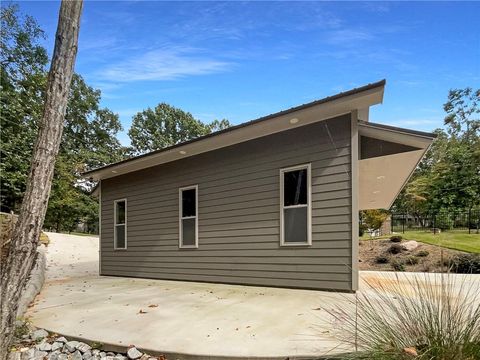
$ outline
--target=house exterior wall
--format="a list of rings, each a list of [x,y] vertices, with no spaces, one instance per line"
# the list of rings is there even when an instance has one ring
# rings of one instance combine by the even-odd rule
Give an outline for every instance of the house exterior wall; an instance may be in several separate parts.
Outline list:
[[[339,290],[352,291],[352,254],[351,137],[351,115],[347,115],[297,128],[195,156],[101,181],[101,275],[107,275],[272,286]],[[280,247],[280,169],[307,163],[311,163],[312,195],[312,246]],[[198,221],[199,247],[195,249],[179,249],[179,188],[198,184]],[[114,250],[114,200],[127,198],[127,226],[128,246],[127,250]]]

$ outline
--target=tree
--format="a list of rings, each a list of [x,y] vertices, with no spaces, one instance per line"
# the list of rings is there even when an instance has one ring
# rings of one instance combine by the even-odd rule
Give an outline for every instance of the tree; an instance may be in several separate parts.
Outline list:
[[[7,359],[9,347],[13,336],[14,323],[20,297],[33,266],[40,234],[42,228],[47,206],[53,174],[55,161],[60,145],[68,96],[78,45],[78,37],[81,11],[83,5],[83,1],[70,1],[64,0],[61,4],[53,56],[48,78],[43,115],[34,149],[30,172],[20,214],[14,229],[8,256],[1,266],[1,281],[0,328],[0,359]]]
[[[46,78],[45,73],[48,60],[47,52],[38,42],[44,38],[44,34],[34,19],[28,16],[18,16],[18,5],[9,5],[1,8],[0,45],[0,83],[1,87],[0,96],[0,138],[1,142],[0,153],[0,185],[2,190],[0,196],[2,210],[7,211],[19,207],[25,188],[34,141],[42,111],[42,107]]]
[[[381,228],[382,224],[388,217],[388,211],[380,209],[374,209],[370,210],[364,210],[360,212],[360,216],[362,223],[365,228],[373,232]]]
[[[228,120],[224,119],[220,121],[216,120],[209,124],[205,124],[195,118],[189,113],[165,103],[161,103],[153,109],[149,108],[136,114],[133,118],[132,125],[128,133],[131,140],[132,149],[131,152],[136,155],[160,149],[182,142],[193,139],[230,126]]]
[[[446,114],[444,121],[447,130],[436,129],[437,138],[416,170],[410,181],[395,202],[394,209],[404,212],[423,213],[437,213],[442,210],[449,209],[449,210],[464,209],[480,206],[480,122],[479,118],[480,90],[467,89],[454,89],[449,91],[448,99],[444,106]]]

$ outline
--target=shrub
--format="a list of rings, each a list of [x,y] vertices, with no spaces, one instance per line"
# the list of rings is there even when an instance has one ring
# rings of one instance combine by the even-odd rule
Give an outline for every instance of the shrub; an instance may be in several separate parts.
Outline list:
[[[429,254],[430,253],[426,250],[421,250],[417,252],[416,256],[421,257],[427,257]]]
[[[329,313],[343,325],[338,336],[359,350],[351,357],[359,359],[368,359],[397,360],[414,358],[418,360],[436,359],[449,360],[472,360],[480,358],[480,303],[471,300],[480,298],[480,288],[477,283],[447,274],[406,276],[396,273],[383,280],[376,279],[366,280],[367,291],[359,292],[357,298],[348,305],[337,305],[336,310]],[[411,356],[406,353],[406,349],[415,354]]]
[[[405,267],[403,263],[400,261],[396,259],[394,259],[391,263],[393,270],[403,272],[405,271]]]
[[[450,262],[451,271],[457,273],[480,274],[480,254],[463,254],[461,255],[457,255],[452,258]]]
[[[402,241],[402,236],[398,235],[394,235],[390,237],[390,241],[393,242],[398,243]]]
[[[409,265],[415,265],[419,263],[419,261],[418,257],[414,256],[409,256],[405,259],[405,263]]]
[[[389,262],[389,258],[386,256],[380,255],[375,257],[375,263],[380,264],[385,264]]]
[[[402,252],[403,251],[403,247],[399,244],[393,244],[388,248],[387,252],[391,254],[398,254]]]

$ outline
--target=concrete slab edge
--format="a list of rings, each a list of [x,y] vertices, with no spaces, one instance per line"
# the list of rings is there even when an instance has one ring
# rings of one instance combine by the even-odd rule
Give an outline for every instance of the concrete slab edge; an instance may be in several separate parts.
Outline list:
[[[46,248],[44,245],[40,245],[37,249],[37,253],[36,262],[28,280],[25,288],[22,293],[19,303],[17,311],[17,319],[23,316],[27,310],[29,305],[35,298],[39,293],[42,288],[45,281],[46,261]]]
[[[219,355],[197,354],[163,351],[145,348],[140,347],[134,344],[130,344],[125,346],[111,343],[105,343],[98,340],[72,335],[65,333],[61,333],[45,328],[44,329],[59,336],[63,336],[69,340],[74,340],[86,343],[91,345],[95,343],[97,344],[101,344],[102,351],[109,351],[119,353],[125,353],[130,345],[134,345],[140,351],[155,356],[163,355],[169,360],[313,360],[326,360],[343,359],[350,354],[347,353],[343,354],[337,354],[329,356],[325,355],[293,355],[271,356],[233,356]]]

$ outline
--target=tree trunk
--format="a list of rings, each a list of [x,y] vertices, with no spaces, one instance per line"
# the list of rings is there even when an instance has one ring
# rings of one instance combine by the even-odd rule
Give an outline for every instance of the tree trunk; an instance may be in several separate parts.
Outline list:
[[[1,277],[0,312],[0,360],[6,359],[13,336],[14,324],[19,300],[35,262],[37,247],[46,212],[56,158],[62,138],[63,124],[77,50],[79,28],[79,24],[83,1],[73,1],[63,0],[61,4],[55,42],[55,46],[48,78],[43,115],[32,157],[30,172],[19,216],[13,234],[9,253],[6,260],[0,266]]]

